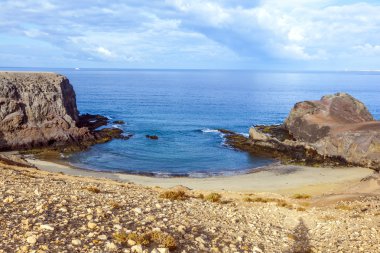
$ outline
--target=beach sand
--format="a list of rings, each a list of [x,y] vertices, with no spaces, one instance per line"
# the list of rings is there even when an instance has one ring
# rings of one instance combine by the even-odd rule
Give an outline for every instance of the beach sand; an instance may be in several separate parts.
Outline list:
[[[60,172],[69,175],[111,179],[123,182],[130,182],[145,186],[153,187],[170,188],[180,185],[194,190],[207,191],[218,191],[247,193],[252,192],[270,192],[284,194],[304,193],[316,195],[333,193],[339,191],[343,191],[358,183],[364,178],[371,176],[375,172],[370,169],[357,167],[341,168],[326,168],[275,164],[264,167],[252,173],[232,176],[218,176],[203,178],[177,177],[166,178],[106,172],[99,172],[75,168],[68,165],[35,159],[27,159],[27,161],[33,164],[40,169],[51,172]]]

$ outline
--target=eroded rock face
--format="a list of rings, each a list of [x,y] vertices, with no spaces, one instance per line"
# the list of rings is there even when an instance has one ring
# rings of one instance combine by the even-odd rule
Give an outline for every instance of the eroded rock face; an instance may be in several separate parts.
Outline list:
[[[95,132],[89,125],[90,120],[86,120],[86,117],[80,117],[77,109],[75,93],[72,86],[67,78],[61,75],[53,73],[4,72],[0,72],[0,150],[25,149],[40,147],[51,147],[68,145],[87,146],[102,140],[106,140],[104,133]]]
[[[230,144],[238,149],[250,152],[254,154],[262,154],[296,162],[301,162],[310,165],[352,165],[363,166],[375,169],[380,171],[380,121],[376,121],[367,109],[364,104],[346,93],[337,93],[337,94],[325,96],[318,101],[308,101],[297,103],[291,111],[283,125],[275,126],[259,126],[253,127],[250,131],[250,138],[245,140],[241,137],[237,137],[233,135],[227,137]]]
[[[286,120],[284,125],[297,141],[304,142],[316,149],[318,153],[328,156],[341,156],[351,163],[371,167],[380,168],[380,122],[375,120],[363,103],[345,93],[337,93],[337,94],[325,96],[318,101],[309,101],[296,104]]]
[[[291,111],[285,122],[285,126],[294,137],[298,140],[308,142],[315,142],[326,136],[330,135],[332,131],[339,131],[339,128],[345,129],[350,126],[366,122],[374,121],[373,117],[369,112],[363,103],[354,98],[348,94],[344,93],[336,93],[338,94],[325,96],[318,101],[308,101],[297,103]]]

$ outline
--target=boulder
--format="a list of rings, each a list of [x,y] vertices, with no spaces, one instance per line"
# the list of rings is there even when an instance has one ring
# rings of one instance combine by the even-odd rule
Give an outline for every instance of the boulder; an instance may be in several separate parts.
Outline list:
[[[369,167],[380,168],[380,121],[376,121],[363,103],[346,93],[337,93],[337,94],[325,96],[318,101],[308,101],[297,103],[291,111],[284,124],[285,127],[294,138],[299,142],[305,142],[316,150],[319,154],[327,156],[340,156],[345,159],[350,163]]]
[[[375,122],[373,117],[363,103],[346,93],[336,93],[338,94],[324,96],[318,101],[306,101],[298,103],[294,106],[284,124],[291,134],[298,140],[308,142],[315,142],[323,138],[332,134],[332,132],[337,132],[348,131],[367,122]]]
[[[252,153],[251,154],[277,158],[282,160],[310,165],[339,166],[362,166],[380,170],[380,121],[376,121],[363,103],[346,93],[337,93],[337,94],[325,96],[317,101],[307,101],[296,103],[283,125],[263,126],[255,126],[250,129],[250,135],[249,139],[237,134],[230,134],[226,136],[227,140],[227,144],[237,149]]]

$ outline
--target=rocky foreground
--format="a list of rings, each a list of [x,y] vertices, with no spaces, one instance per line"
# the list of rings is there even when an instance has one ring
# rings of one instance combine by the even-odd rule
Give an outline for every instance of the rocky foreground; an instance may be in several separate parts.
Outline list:
[[[169,190],[143,187],[129,183],[122,183],[114,181],[71,176],[12,165],[0,165],[0,252],[169,252],[378,252],[380,245],[380,194],[365,194],[353,197],[350,201],[339,201],[340,196],[329,196],[329,202],[324,197],[310,196],[301,193],[294,196],[286,197],[273,194],[254,194],[202,193],[179,187]]]

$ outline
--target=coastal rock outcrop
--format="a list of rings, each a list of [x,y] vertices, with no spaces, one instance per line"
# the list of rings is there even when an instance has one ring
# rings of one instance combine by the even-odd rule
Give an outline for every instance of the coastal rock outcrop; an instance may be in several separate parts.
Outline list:
[[[276,126],[255,126],[250,129],[250,137],[244,139],[240,136],[232,135],[227,136],[228,143],[235,148],[256,154],[282,158],[280,159],[304,163],[310,165],[349,165],[362,166],[380,170],[380,121],[376,121],[363,103],[346,93],[337,93],[337,94],[325,96],[318,101],[306,101],[297,103],[291,111],[284,124]]]
[[[326,156],[339,156],[345,159],[348,163],[380,169],[380,121],[376,121],[363,103],[346,93],[337,93],[337,94],[325,96],[318,101],[308,101],[299,103],[293,108],[285,122],[285,127],[296,140],[305,142],[316,150],[320,154]]]
[[[80,116],[76,104],[76,96],[73,88],[68,79],[61,75],[53,73],[7,72],[0,72],[0,150],[4,150],[25,149],[43,147],[55,147],[72,145],[84,147],[99,142],[109,140],[104,132],[95,130],[91,125],[101,126],[107,124],[107,118],[100,116],[95,118],[90,115],[90,117]]]

